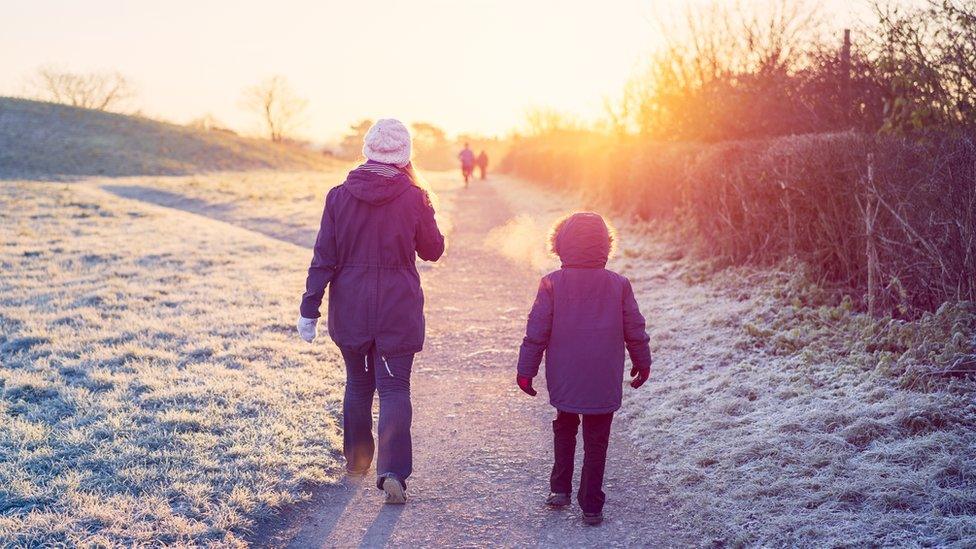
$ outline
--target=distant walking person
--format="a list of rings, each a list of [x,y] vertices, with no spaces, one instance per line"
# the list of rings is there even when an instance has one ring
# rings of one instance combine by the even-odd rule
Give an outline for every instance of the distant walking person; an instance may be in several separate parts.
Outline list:
[[[558,412],[552,424],[554,436],[554,461],[547,504],[555,508],[570,504],[577,433],[582,418],[584,457],[577,496],[585,524],[595,525],[602,522],[605,497],[602,487],[613,414],[621,405],[625,347],[633,364],[631,386],[636,389],[648,379],[652,360],[643,317],[628,279],[605,268],[612,249],[613,239],[606,223],[597,213],[576,213],[557,222],[551,233],[550,248],[561,260],[562,268],[542,278],[535,301],[528,318],[526,334],[519,353],[516,382],[521,390],[532,396],[537,395],[532,383],[545,353],[545,372],[550,402]]]
[[[426,261],[437,261],[445,250],[445,239],[439,231],[428,193],[418,185],[418,175],[410,164],[411,137],[405,125],[394,119],[378,119],[365,136],[363,152],[367,161],[349,173],[344,183],[328,192],[301,305],[297,331],[307,343],[316,337],[316,325],[324,292],[329,287],[328,333],[339,348],[345,361],[346,382],[343,406],[343,450],[349,475],[366,475],[373,459],[372,408],[374,393],[378,391],[380,403],[378,428],[377,487],[385,491],[387,504],[406,502],[406,481],[412,471],[410,378],[414,354],[422,350],[424,339],[424,298],[415,262],[417,256]]]
[[[486,179],[486,172],[488,164],[488,157],[485,151],[483,149],[476,159],[476,163],[479,169],[481,181]]]
[[[468,143],[465,143],[462,151],[457,155],[461,163],[462,174],[465,182],[465,188],[467,188],[473,173],[473,169],[475,164],[475,156]]]

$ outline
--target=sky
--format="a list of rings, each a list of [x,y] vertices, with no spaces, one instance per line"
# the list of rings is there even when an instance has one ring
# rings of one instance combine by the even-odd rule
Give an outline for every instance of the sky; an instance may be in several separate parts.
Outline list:
[[[243,106],[243,90],[272,75],[282,75],[309,104],[299,134],[316,142],[334,141],[353,123],[364,118],[390,117],[435,123],[454,135],[462,131],[501,136],[520,125],[528,109],[542,107],[574,113],[586,120],[600,116],[606,98],[613,98],[641,64],[661,44],[668,29],[659,22],[684,10],[687,2],[672,0],[366,0],[355,1],[307,0],[254,1],[250,0],[5,0],[0,25],[0,94],[22,94],[32,73],[45,64],[75,71],[118,70],[134,82],[138,94],[129,109],[181,124],[208,114],[230,127],[247,133],[259,130],[258,119]],[[817,3],[839,29],[857,16],[859,0],[823,0]]]

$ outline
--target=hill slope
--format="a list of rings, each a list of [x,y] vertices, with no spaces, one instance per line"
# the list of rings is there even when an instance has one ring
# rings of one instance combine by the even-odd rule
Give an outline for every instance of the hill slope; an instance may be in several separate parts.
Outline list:
[[[223,132],[199,130],[140,117],[83,109],[57,104],[0,96],[0,178],[22,178],[70,175],[172,175],[205,171],[271,169],[314,169],[331,164],[329,159],[309,151],[255,139],[250,139]]]

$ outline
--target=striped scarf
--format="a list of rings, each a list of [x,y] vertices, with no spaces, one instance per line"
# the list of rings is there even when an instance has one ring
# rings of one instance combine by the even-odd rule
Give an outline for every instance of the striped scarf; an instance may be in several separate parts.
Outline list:
[[[386,178],[391,178],[405,172],[393,165],[367,160],[367,162],[359,166],[356,170],[363,170],[380,176]]]

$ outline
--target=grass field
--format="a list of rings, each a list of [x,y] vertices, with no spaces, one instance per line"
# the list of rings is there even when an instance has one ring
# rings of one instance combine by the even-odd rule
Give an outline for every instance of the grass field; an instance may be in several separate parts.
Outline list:
[[[335,165],[335,161],[317,152],[300,147],[240,136],[222,131],[210,131],[162,122],[144,117],[105,112],[25,99],[0,97],[0,180],[31,179],[55,179],[80,176],[170,175],[233,170],[305,170],[326,169]]]
[[[211,217],[279,239],[308,247],[312,247],[321,217],[325,196],[331,188],[343,182],[347,173],[356,163],[335,165],[327,170],[283,173],[267,171],[203,174],[174,177],[139,177],[102,180],[102,188],[122,197],[132,198]],[[460,185],[442,172],[425,172],[431,197],[436,207],[439,227],[446,236],[451,230],[450,213],[453,207],[443,194],[438,194],[430,185],[442,190]],[[420,262],[421,269],[430,265]]]
[[[85,186],[11,181],[0,186],[0,450],[0,545],[239,545],[250,524],[273,507],[298,498],[306,481],[327,482],[337,477],[339,437],[336,421],[341,395],[339,360],[331,345],[306,346],[295,340],[292,324],[309,252],[296,246],[189,214],[126,201]]]
[[[293,172],[285,174],[267,171],[203,174],[174,177],[140,177],[103,180],[103,189],[122,197],[137,199],[218,219],[278,239],[311,247],[321,218],[323,201],[329,189],[343,181],[347,168],[343,166],[335,169],[318,172]]]

